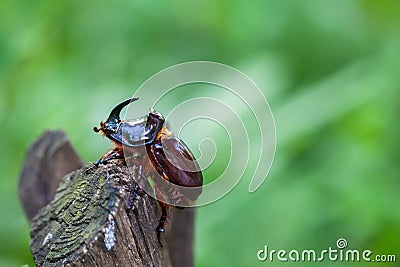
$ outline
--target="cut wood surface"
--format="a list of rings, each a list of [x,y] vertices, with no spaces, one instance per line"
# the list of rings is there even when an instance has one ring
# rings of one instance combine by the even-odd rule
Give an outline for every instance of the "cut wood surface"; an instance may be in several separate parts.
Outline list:
[[[53,193],[48,184],[46,191],[41,188],[41,179],[58,184],[60,179],[60,172],[71,171],[68,160],[70,153],[80,161],[70,144],[62,132],[47,132],[29,149],[20,180],[20,192],[24,192],[21,200],[28,216],[31,220],[31,251],[37,266],[193,266],[193,231],[194,209],[172,209],[166,233],[161,235],[161,245],[157,237],[156,229],[160,211],[156,201],[141,190],[133,200],[132,194],[136,184],[133,176],[138,175],[138,165],[129,168],[117,162],[102,164],[97,167],[92,164],[85,166],[65,175],[58,187],[53,185]],[[39,204],[29,205],[28,199],[37,195],[46,199],[50,195],[55,196],[51,202],[42,200]],[[48,147],[54,147],[63,135],[63,145],[58,147],[58,154],[64,153],[64,157],[51,157],[55,153]],[[45,165],[52,164],[64,166],[61,170]],[[26,183],[30,184],[32,189],[27,191]],[[72,165],[76,165],[78,161],[72,159]],[[35,171],[29,172],[30,165]],[[35,166],[34,162],[40,162],[39,166]],[[49,161],[42,160],[49,157]],[[53,181],[50,176],[55,176]]]

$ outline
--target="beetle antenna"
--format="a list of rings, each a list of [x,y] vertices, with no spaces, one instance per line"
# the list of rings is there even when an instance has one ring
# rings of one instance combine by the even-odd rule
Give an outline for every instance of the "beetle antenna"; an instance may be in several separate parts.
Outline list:
[[[138,97],[135,97],[128,99],[122,102],[115,107],[113,109],[110,113],[109,118],[108,116],[107,122],[114,122],[118,123],[120,120],[120,113],[123,108],[132,102],[133,102],[139,99]]]

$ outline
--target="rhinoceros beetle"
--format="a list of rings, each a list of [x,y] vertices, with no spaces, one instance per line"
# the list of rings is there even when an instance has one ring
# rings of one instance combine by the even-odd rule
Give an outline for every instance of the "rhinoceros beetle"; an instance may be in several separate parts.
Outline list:
[[[164,117],[158,111],[152,110],[144,117],[134,120],[120,120],[120,112],[124,107],[139,99],[134,97],[126,100],[122,102],[113,108],[107,120],[100,123],[100,128],[94,127],[94,131],[100,133],[108,138],[113,142],[114,146],[97,161],[95,165],[103,164],[114,159],[119,159],[124,164],[126,164],[123,149],[128,149],[135,150],[144,147],[147,155],[143,155],[143,159],[141,162],[150,177],[152,175],[151,170],[155,171],[165,180],[177,185],[185,187],[196,187],[195,193],[185,197],[186,202],[191,203],[195,201],[201,193],[201,188],[203,181],[203,176],[194,156],[185,144],[179,139],[171,134],[173,133],[167,129]],[[168,215],[168,211],[172,206],[158,199],[162,212],[157,229],[157,234],[160,238],[160,233],[165,232],[164,226]],[[172,194],[181,196],[183,195],[174,188]],[[156,194],[163,194],[162,191],[155,187]],[[140,187],[136,186],[133,194],[136,196],[138,188]],[[153,168],[146,167],[149,163]],[[172,154],[173,162],[170,161]],[[154,187],[158,186],[155,183]]]

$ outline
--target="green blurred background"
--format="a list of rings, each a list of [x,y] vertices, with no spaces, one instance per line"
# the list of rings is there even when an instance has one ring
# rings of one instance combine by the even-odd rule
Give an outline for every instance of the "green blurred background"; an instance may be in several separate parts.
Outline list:
[[[281,1],[242,1],[234,0],[212,1],[115,1],[111,4],[106,1],[0,1],[0,120],[2,126],[0,164],[0,266],[34,265],[29,250],[29,227],[17,196],[18,178],[25,153],[30,143],[46,129],[63,128],[85,161],[95,161],[111,144],[92,132],[92,127],[105,117],[114,104],[132,95],[142,82],[165,67],[190,60],[210,60],[230,65],[244,72],[258,84],[267,97],[275,117],[277,132],[277,149],[274,164],[266,182],[253,195],[246,191],[251,177],[245,177],[231,193],[214,203],[198,209],[196,224],[195,260],[197,266],[282,266],[280,262],[259,262],[255,254],[266,245],[273,249],[324,249],[334,247],[338,238],[345,237],[351,249],[370,249],[376,254],[397,254],[397,263],[387,263],[380,266],[398,266],[400,259],[400,211],[398,205],[400,198],[400,2],[387,0]],[[324,266],[359,266],[364,264],[324,262]],[[316,266],[312,263],[288,263],[294,266]]]

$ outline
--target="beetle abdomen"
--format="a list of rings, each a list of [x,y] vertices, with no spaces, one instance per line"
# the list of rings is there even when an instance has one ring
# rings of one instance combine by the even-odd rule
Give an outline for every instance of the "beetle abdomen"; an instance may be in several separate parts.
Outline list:
[[[202,175],[201,170],[196,160],[191,152],[181,140],[173,136],[161,140],[155,140],[155,142],[147,146],[147,151],[154,167],[161,176],[167,176],[169,181],[177,185],[185,187],[197,187],[195,193],[188,197],[192,200],[196,200],[202,191],[203,176]]]

